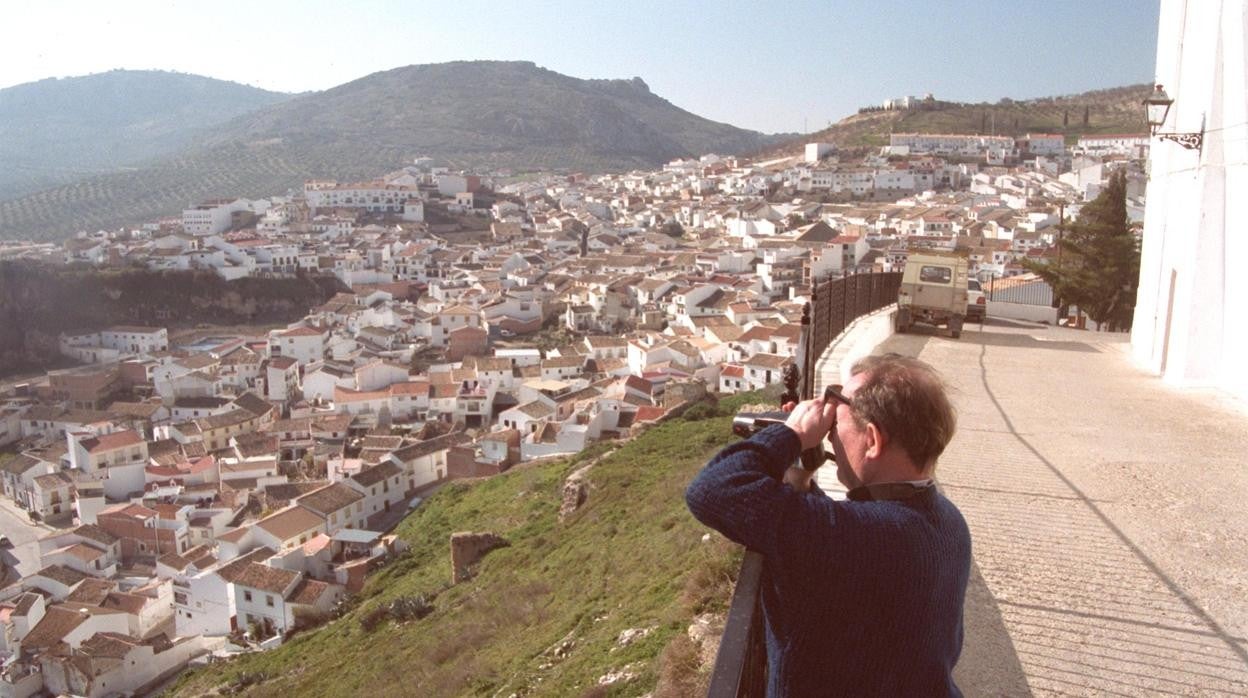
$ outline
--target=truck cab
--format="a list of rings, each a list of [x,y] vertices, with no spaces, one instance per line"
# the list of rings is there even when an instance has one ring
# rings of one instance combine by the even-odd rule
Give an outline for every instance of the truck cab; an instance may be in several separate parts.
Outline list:
[[[965,257],[952,253],[923,251],[908,256],[898,295],[898,309],[896,317],[896,331],[903,334],[915,323],[947,327],[952,338],[959,338],[967,312],[968,300],[968,262]]]

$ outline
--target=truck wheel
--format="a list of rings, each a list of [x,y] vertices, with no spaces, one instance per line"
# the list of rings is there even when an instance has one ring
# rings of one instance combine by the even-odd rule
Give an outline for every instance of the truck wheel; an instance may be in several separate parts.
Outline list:
[[[960,338],[961,330],[963,326],[964,318],[962,315],[954,315],[950,320],[948,324],[950,332],[952,338],[956,339]]]
[[[895,318],[895,329],[897,333],[906,333],[910,325],[909,313],[905,311],[898,311],[898,312]]]

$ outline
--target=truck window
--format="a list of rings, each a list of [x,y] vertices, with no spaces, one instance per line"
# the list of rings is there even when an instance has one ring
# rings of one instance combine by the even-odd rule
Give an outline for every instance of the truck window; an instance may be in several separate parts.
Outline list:
[[[951,282],[952,276],[952,271],[949,267],[931,266],[924,265],[920,269],[920,282],[925,283],[934,283],[947,284]]]

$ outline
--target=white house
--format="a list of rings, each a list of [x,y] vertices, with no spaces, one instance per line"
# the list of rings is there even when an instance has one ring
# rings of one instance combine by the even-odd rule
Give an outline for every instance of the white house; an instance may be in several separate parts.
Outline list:
[[[275,330],[270,332],[268,346],[271,357],[282,356],[292,358],[300,364],[306,364],[323,359],[325,354],[328,331],[324,329],[320,329],[302,325],[284,330]]]
[[[1242,68],[1248,64],[1248,13],[1243,2],[1210,3],[1187,0],[1163,0],[1160,11],[1156,79],[1174,101],[1162,132],[1204,132],[1201,150],[1187,149],[1174,142],[1153,139],[1139,281],[1131,339],[1133,355],[1139,363],[1171,384],[1216,387],[1242,399],[1248,398],[1248,366],[1237,351],[1248,344],[1248,325],[1242,321],[1242,310],[1248,303],[1248,277],[1239,267],[1248,256],[1248,199],[1242,195],[1248,188],[1248,74]]]
[[[205,202],[182,212],[182,224],[185,231],[193,235],[204,236],[224,232],[232,226],[235,213],[249,211],[251,206],[245,199],[220,199]]]

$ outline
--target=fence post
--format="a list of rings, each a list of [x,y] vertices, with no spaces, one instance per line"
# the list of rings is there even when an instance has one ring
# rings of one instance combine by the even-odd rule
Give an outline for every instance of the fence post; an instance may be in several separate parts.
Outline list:
[[[813,397],[814,382],[811,374],[816,360],[813,355],[814,333],[811,323],[811,315],[813,303],[817,300],[817,291],[812,287],[812,301],[803,305],[799,341],[799,350],[801,366],[801,388],[798,394],[800,400],[805,400]]]

